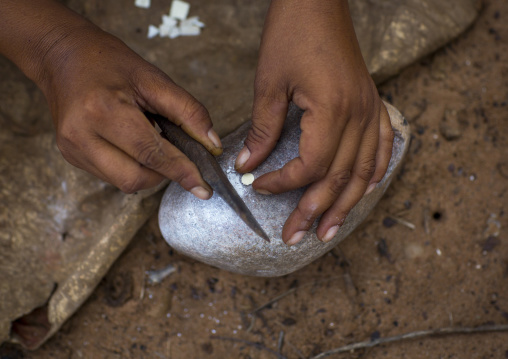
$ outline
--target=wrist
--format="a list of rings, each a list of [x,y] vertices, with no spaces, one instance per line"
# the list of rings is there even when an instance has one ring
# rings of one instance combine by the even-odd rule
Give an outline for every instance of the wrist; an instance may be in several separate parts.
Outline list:
[[[30,61],[29,68],[25,72],[30,79],[32,79],[45,94],[51,88],[56,77],[65,78],[66,74],[68,68],[73,66],[76,59],[91,52],[91,45],[95,42],[101,43],[98,35],[107,34],[88,21],[82,23],[78,24],[62,24],[59,26],[54,26],[37,46],[33,52],[38,59]]]
[[[23,71],[27,77],[34,81],[38,86],[43,87],[48,69],[53,66],[54,55],[61,51],[63,46],[72,42],[72,37],[84,30],[94,28],[98,30],[93,24],[55,0],[6,0],[0,2],[0,53],[7,57]]]

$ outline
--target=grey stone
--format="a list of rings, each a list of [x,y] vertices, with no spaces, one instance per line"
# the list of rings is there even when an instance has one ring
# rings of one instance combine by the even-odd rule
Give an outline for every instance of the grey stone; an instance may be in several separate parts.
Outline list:
[[[395,134],[394,146],[391,161],[386,175],[373,192],[363,198],[351,211],[344,224],[331,242],[323,243],[317,239],[315,232],[316,223],[300,243],[291,247],[284,244],[281,238],[282,228],[288,216],[296,206],[304,190],[302,189],[278,195],[261,195],[255,192],[251,186],[244,186],[241,182],[241,175],[234,170],[234,162],[246,136],[250,123],[245,124],[227,137],[223,139],[224,153],[218,160],[233,185],[271,239],[270,244],[260,238],[246,225],[240,219],[221,198],[215,195],[208,201],[199,200],[184,190],[175,182],[171,183],[164,194],[159,211],[159,220],[161,231],[168,244],[181,253],[195,259],[223,269],[248,275],[273,277],[288,274],[306,265],[330,250],[351,233],[365,218],[374,207],[385,191],[403,159],[409,143],[410,134],[407,122],[393,106],[387,104]],[[256,178],[265,173],[281,167],[291,159],[298,156],[299,122],[302,112],[293,106],[289,112],[283,133],[276,148],[265,162],[252,172]]]

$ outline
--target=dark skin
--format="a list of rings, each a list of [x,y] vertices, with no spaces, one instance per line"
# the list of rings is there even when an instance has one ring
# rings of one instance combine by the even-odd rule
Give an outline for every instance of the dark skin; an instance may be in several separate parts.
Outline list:
[[[289,245],[297,244],[318,216],[322,215],[317,231],[318,239],[330,241],[344,221],[351,208],[382,179],[387,169],[391,154],[393,135],[388,115],[364,63],[353,28],[346,0],[272,0],[264,27],[256,76],[252,127],[236,162],[238,172],[249,172],[263,162],[273,149],[279,137],[290,100],[305,111],[301,124],[300,155],[280,169],[262,176],[252,184],[257,191],[264,194],[275,194],[310,185],[283,228],[282,240]],[[171,144],[163,140],[143,115],[144,110],[160,114],[179,125],[215,155],[222,153],[220,140],[213,130],[210,117],[203,105],[161,71],[141,58],[117,38],[105,32],[54,0],[5,0],[0,3],[0,52],[10,59],[41,88],[47,98],[55,124],[57,143],[64,157],[72,164],[87,171],[129,193],[156,186],[166,177],[177,182],[201,199],[211,198],[212,190],[201,177],[195,165]]]

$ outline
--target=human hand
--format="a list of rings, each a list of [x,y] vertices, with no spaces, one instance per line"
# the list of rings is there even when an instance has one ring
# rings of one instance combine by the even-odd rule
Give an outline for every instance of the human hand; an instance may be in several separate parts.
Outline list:
[[[124,192],[129,193],[156,186],[165,178],[179,182],[182,187],[202,199],[209,199],[213,190],[202,178],[196,166],[182,153],[167,141],[163,139],[142,113],[146,111],[162,115],[178,125],[215,155],[222,153],[220,139],[213,129],[208,112],[200,103],[159,69],[145,61],[118,39],[90,24],[79,31],[71,32],[46,55],[41,85],[51,109],[56,129],[58,146],[67,161],[114,185]]]
[[[318,238],[325,242],[330,241],[335,235],[350,211],[363,195],[371,192],[382,179],[388,167],[393,143],[393,133],[387,111],[379,97],[362,57],[350,17],[347,0],[288,0],[284,1],[272,1],[266,19],[260,49],[259,61],[256,76],[252,126],[236,161],[236,169],[241,172],[251,171],[266,159],[275,146],[280,135],[290,100],[305,111],[300,124],[302,132],[299,145],[299,156],[289,162],[282,168],[259,177],[253,184],[254,189],[263,194],[276,194],[309,185],[297,206],[286,221],[282,233],[282,240],[290,246],[298,243],[317,218],[321,216],[317,231]]]

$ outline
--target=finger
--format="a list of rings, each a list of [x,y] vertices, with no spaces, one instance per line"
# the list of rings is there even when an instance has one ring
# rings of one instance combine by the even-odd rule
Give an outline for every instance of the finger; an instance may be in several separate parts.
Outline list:
[[[316,231],[318,238],[324,241],[328,241],[333,238],[351,210],[362,198],[375,171],[376,160],[376,154],[379,141],[379,119],[371,122],[364,134],[352,172],[351,179],[340,195],[334,203],[323,215]]]
[[[261,193],[280,193],[296,189],[317,181],[324,178],[336,154],[345,124],[349,122],[349,116],[343,117],[331,112],[315,112],[311,110],[306,110],[303,115],[300,125],[302,131],[299,144],[299,157],[290,161],[280,169],[266,174],[258,178],[253,184],[253,188]],[[353,130],[360,132],[362,127],[357,123],[349,123]]]
[[[271,97],[256,95],[254,102],[253,109],[252,124],[242,149],[239,153],[235,163],[235,169],[240,172],[247,172],[252,170],[265,160],[274,148],[280,136],[286,116],[288,108],[288,98],[283,98],[279,100]]]
[[[154,187],[161,183],[164,178],[161,174],[142,166],[136,161],[114,146],[100,138],[89,140],[89,146],[87,147],[86,160],[84,160],[83,154],[80,154],[80,160],[70,162],[78,167],[115,186],[125,193],[133,193],[137,191]]]
[[[303,234],[311,227],[315,220],[331,206],[342,192],[349,182],[351,178],[352,169],[355,163],[358,148],[361,141],[360,133],[352,126],[348,126],[345,130],[343,138],[339,145],[336,156],[326,176],[321,180],[312,184],[304,193],[295,209],[291,214],[285,224],[283,229],[282,236],[283,241],[289,245],[297,244],[303,238]]]
[[[137,108],[124,106],[122,109],[117,111],[118,118],[114,121],[104,121],[98,132],[100,136],[113,145],[117,147],[142,165],[160,174],[165,177],[177,182],[186,190],[190,191],[198,197],[204,199],[208,199],[213,193],[209,185],[203,180],[199,171],[195,165],[181,152],[168,141],[162,138],[145,117]]]
[[[193,138],[202,144],[214,155],[220,155],[222,152],[222,145],[219,137],[215,131],[208,112],[204,106],[185,90],[173,82],[168,76],[158,69],[152,69],[149,73],[144,72],[137,82],[137,86],[140,98],[144,100],[141,105],[146,110],[162,115],[181,127],[187,133]]]
[[[383,178],[388,168],[392,153],[394,134],[391,124],[390,118],[385,106],[382,103],[380,118],[380,130],[378,150],[376,156],[376,169],[370,181],[365,194],[366,195],[373,191],[377,185]]]

